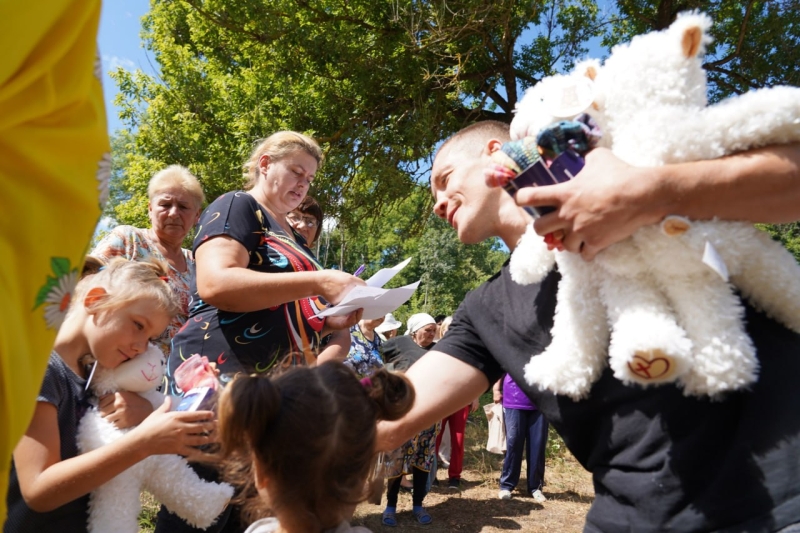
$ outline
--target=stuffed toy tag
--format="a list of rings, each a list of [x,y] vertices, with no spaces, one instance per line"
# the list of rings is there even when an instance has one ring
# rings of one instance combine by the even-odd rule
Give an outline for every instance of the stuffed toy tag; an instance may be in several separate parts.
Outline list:
[[[542,98],[543,105],[556,118],[571,118],[581,113],[590,107],[594,100],[594,91],[593,82],[587,77],[574,75],[554,78],[553,83],[549,84]]]
[[[729,275],[727,267],[721,256],[714,246],[708,241],[706,241],[702,261],[713,270],[725,281],[729,281]]]

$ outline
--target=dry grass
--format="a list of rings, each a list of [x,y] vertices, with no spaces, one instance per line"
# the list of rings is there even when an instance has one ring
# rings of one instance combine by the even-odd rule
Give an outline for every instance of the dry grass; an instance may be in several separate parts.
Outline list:
[[[540,532],[560,532],[569,533],[582,531],[585,516],[593,499],[593,489],[590,476],[565,449],[562,442],[552,430],[548,448],[544,493],[549,500],[540,505],[524,492],[526,485],[524,474],[511,501],[502,501],[497,498],[499,477],[502,464],[502,456],[488,453],[484,448],[487,437],[485,418],[481,410],[471,415],[467,427],[465,457],[461,491],[448,490],[446,486],[447,470],[439,470],[440,487],[434,487],[425,499],[424,505],[433,518],[433,522],[425,527],[417,523],[411,513],[411,495],[401,492],[398,504],[398,528],[389,528],[381,525],[381,515],[385,501],[385,494],[381,505],[362,504],[357,508],[353,521],[353,525],[363,525],[376,533],[385,532],[425,531],[431,533],[455,532],[486,533],[505,531]],[[140,533],[153,532],[153,519],[156,506],[150,495],[143,495],[143,512],[140,518]],[[483,398],[482,403],[491,400]]]

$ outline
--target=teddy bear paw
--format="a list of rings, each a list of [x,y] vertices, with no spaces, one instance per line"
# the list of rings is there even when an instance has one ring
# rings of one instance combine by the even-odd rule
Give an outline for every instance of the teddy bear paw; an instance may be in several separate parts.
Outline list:
[[[530,224],[511,256],[509,264],[509,270],[513,281],[521,285],[528,285],[542,281],[552,269],[555,263],[555,254],[548,249],[542,237],[535,233],[532,224]]]
[[[666,236],[673,237],[682,235],[692,227],[692,223],[687,218],[674,215],[669,215],[660,223],[661,230]]]
[[[639,350],[635,351],[632,356],[624,365],[618,375],[617,369],[615,369],[615,375],[623,381],[639,383],[645,385],[657,384],[675,380],[678,375],[679,366],[676,362],[674,357],[671,356],[664,351],[656,348],[657,349]]]
[[[574,352],[559,353],[548,350],[540,354],[534,355],[525,367],[525,379],[529,384],[554,393],[560,395],[568,396],[575,401],[579,401],[588,395],[592,385],[599,377],[604,365],[600,360],[593,358],[574,357]]]

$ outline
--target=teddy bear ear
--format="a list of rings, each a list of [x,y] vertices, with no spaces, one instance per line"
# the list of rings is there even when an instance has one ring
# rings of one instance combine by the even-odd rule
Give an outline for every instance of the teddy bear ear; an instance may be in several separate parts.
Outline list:
[[[600,64],[598,60],[594,59],[589,59],[578,62],[575,66],[574,73],[584,76],[588,78],[594,82],[598,74],[600,68]]]
[[[686,58],[690,58],[696,56],[701,48],[702,36],[702,29],[696,25],[685,29],[682,38],[681,44],[683,53]]]
[[[670,27],[671,32],[679,34],[682,53],[685,58],[690,59],[703,53],[705,45],[711,42],[712,38],[708,33],[711,27],[712,23],[711,19],[704,13],[696,11],[679,13],[675,21]]]

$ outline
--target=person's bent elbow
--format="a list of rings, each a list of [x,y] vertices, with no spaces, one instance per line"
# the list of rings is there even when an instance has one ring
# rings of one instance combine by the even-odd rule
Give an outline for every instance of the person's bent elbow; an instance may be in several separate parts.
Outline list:
[[[33,511],[39,513],[44,513],[54,511],[64,504],[57,501],[50,495],[34,490],[21,490],[22,497],[26,505]]]
[[[198,267],[196,275],[196,284],[198,296],[206,303],[218,309],[230,312],[236,312],[241,310],[237,308],[240,299],[231,289],[232,285],[226,282],[225,277],[226,272],[203,272]]]

